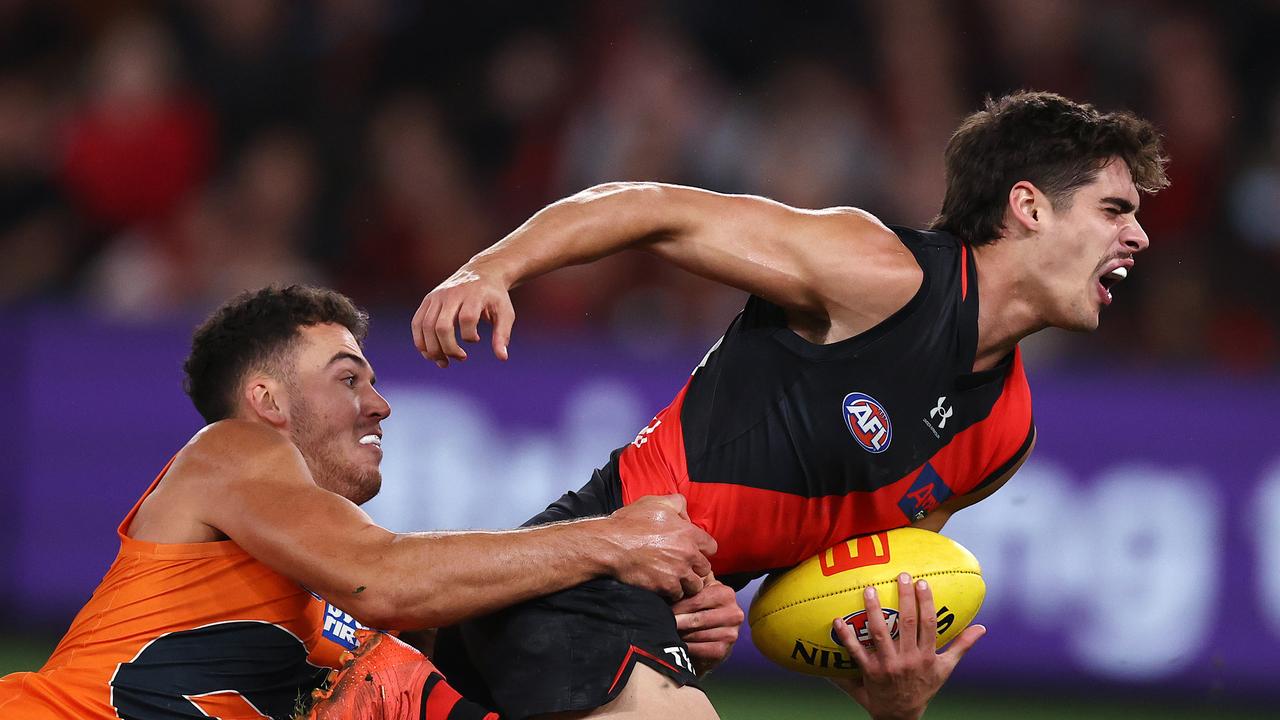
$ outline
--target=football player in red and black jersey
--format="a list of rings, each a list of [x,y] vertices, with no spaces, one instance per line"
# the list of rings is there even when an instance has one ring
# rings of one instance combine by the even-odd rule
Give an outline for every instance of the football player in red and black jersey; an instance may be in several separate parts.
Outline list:
[[[1046,327],[1091,331],[1149,240],[1136,216],[1142,195],[1167,186],[1159,135],[1151,125],[1129,113],[1106,113],[1050,93],[1021,92],[993,100],[964,120],[946,148],[946,192],[940,214],[926,231],[891,226],[855,207],[801,210],[759,197],[730,195],[659,183],[612,183],[593,187],[543,209],[497,244],[483,251],[425,297],[413,320],[414,343],[441,368],[467,357],[458,340],[478,342],[480,321],[493,324],[492,350],[504,360],[514,318],[509,289],[541,274],[629,249],[642,249],[691,272],[748,291],[751,297],[672,402],[578,492],[566,494],[530,524],[605,513],[650,494],[683,493],[693,521],[719,541],[713,570],[731,585],[799,561],[844,538],[909,525],[939,530],[952,513],[995,492],[1024,461],[1036,440],[1029,392],[1018,341]],[[461,627],[458,636],[496,706],[513,717],[596,709],[604,711],[636,677],[683,701],[686,718],[713,714],[704,696],[685,686],[697,680],[666,605],[654,595],[603,578]],[[921,689],[909,701],[891,693],[855,695],[875,716],[920,713],[955,664],[933,662],[931,652],[910,668]],[[975,626],[956,642],[965,649],[983,632]]]

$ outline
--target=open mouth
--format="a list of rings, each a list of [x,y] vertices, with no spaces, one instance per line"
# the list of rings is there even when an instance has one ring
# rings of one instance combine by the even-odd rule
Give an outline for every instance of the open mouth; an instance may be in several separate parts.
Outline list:
[[[369,446],[373,446],[381,449],[381,436],[374,434],[369,434],[359,438],[359,444]]]
[[[1118,284],[1127,278],[1128,272],[1128,268],[1122,265],[1115,268],[1104,274],[1099,278],[1098,283],[1100,295],[1104,304],[1109,305],[1112,301],[1112,289]]]

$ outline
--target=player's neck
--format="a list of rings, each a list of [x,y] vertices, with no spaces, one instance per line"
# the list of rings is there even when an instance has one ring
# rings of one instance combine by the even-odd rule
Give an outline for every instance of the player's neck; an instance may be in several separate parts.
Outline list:
[[[979,299],[978,338],[973,371],[977,372],[992,368],[1024,338],[1047,327],[1035,301],[1037,294],[1014,255],[996,243],[972,247],[978,277]]]

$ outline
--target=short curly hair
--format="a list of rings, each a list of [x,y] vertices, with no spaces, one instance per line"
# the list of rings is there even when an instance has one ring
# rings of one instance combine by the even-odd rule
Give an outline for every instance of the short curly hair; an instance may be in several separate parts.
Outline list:
[[[951,138],[945,152],[946,189],[942,209],[930,228],[948,231],[971,245],[989,244],[1001,236],[1010,187],[1026,179],[1046,194],[1056,209],[1069,208],[1073,191],[1093,181],[1101,169],[1115,157],[1126,163],[1138,191],[1150,194],[1169,186],[1160,134],[1152,124],[1128,112],[1101,113],[1090,105],[1075,102],[1054,93],[1021,91],[995,99],[987,98],[983,109],[966,117]]]
[[[210,424],[234,415],[236,391],[245,374],[252,369],[273,366],[298,338],[301,327],[328,323],[339,324],[347,328],[361,345],[367,335],[369,316],[344,295],[329,289],[297,285],[284,287],[274,286],[242,293],[215,310],[193,333],[191,352],[184,364],[184,389],[205,421]]]

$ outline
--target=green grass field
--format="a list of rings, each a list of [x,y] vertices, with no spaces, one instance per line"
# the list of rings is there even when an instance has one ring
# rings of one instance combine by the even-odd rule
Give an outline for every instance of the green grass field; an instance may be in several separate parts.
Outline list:
[[[1099,700],[1080,696],[1048,695],[1008,691],[976,693],[949,687],[935,700],[926,716],[930,720],[1095,720],[1183,720],[1230,717],[1234,720],[1261,720],[1275,717],[1277,713],[1259,708],[1221,703],[1190,702],[1185,699],[1132,698]],[[799,678],[787,683],[781,674],[773,673],[759,679],[726,673],[711,678],[705,687],[724,720],[752,720],[802,718],[861,718],[866,716],[853,702],[827,683],[812,678]],[[54,641],[28,638],[8,638],[0,643],[0,674],[38,668],[52,649]]]
[[[1228,706],[1146,698],[1092,700],[1078,696],[1042,695],[1025,692],[973,693],[952,687],[945,690],[931,705],[925,717],[929,720],[1182,720],[1231,717],[1235,720],[1259,720],[1276,717],[1275,712],[1242,706]],[[785,683],[725,678],[722,682],[712,677],[706,689],[724,720],[746,720],[788,718],[863,718],[867,716],[849,699],[824,681]]]

